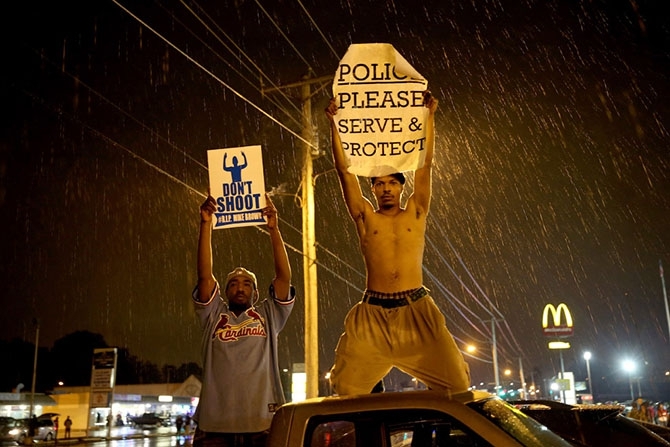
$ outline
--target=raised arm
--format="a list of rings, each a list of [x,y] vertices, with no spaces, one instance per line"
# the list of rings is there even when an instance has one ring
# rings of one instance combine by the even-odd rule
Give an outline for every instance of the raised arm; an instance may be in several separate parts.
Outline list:
[[[274,261],[275,275],[273,282],[276,298],[284,302],[289,299],[289,291],[292,273],[283,239],[278,226],[279,221],[277,210],[267,193],[266,195],[266,207],[262,210],[263,215],[267,217],[267,227],[270,235]]]
[[[216,281],[213,272],[212,244],[211,243],[212,235],[213,215],[216,209],[216,204],[215,200],[208,191],[208,196],[200,208],[200,225],[197,256],[198,288],[198,299],[202,302],[208,301],[213,290]]]
[[[427,214],[429,209],[431,194],[431,174],[435,140],[434,117],[438,106],[438,102],[427,90],[424,94],[424,104],[429,110],[427,121],[425,125],[426,135],[425,148],[426,152],[423,166],[415,171],[415,183],[412,198],[416,206],[419,211]]]
[[[371,208],[371,204],[365,198],[362,193],[359,182],[356,176],[348,172],[348,168],[342,144],[334,117],[337,113],[337,105],[334,99],[332,99],[325,111],[326,115],[329,120],[331,129],[331,139],[334,163],[337,171],[345,201],[351,216],[357,223],[363,216],[367,206]]]

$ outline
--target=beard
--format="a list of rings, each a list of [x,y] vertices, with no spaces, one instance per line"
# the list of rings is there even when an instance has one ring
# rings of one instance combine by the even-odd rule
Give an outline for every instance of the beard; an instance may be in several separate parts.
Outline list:
[[[391,209],[393,208],[397,205],[393,196],[389,194],[385,194],[378,198],[378,202],[380,210],[381,209]]]
[[[245,311],[251,307],[249,302],[247,301],[246,301],[242,303],[229,301],[229,309],[233,312],[238,314]]]

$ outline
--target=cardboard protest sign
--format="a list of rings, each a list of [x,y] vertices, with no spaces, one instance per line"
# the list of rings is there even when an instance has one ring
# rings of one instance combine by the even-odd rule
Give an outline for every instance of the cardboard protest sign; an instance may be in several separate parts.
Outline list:
[[[261,146],[248,146],[242,147],[208,150],[208,165],[211,196],[215,198],[217,207],[214,217],[214,229],[239,227],[257,225],[267,223],[260,210],[265,207],[265,189],[263,165]]]
[[[427,88],[427,82],[390,44],[377,43],[373,44],[352,44],[338,66],[333,85],[333,93],[339,108],[335,120],[345,154],[350,164],[349,173],[369,177],[387,175],[395,172],[412,171],[422,166],[425,156],[425,126],[428,110],[423,104],[423,93]]]

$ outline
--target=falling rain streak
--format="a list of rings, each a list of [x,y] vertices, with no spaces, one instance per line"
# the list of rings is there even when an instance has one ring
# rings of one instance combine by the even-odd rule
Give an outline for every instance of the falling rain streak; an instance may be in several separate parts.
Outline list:
[[[332,76],[349,43],[390,42],[428,79],[430,90],[440,100],[431,212],[428,223],[424,278],[446,316],[448,325],[461,344],[479,342],[483,349],[470,361],[474,381],[491,381],[490,319],[497,319],[500,362],[514,368],[522,357],[527,374],[549,379],[558,368],[558,359],[548,350],[539,323],[544,304],[566,302],[575,316],[574,348],[565,355],[566,367],[583,376],[582,350],[593,351],[592,368],[616,379],[621,354],[634,356],[655,372],[670,362],[658,260],[670,261],[669,196],[669,32],[656,5],[583,1],[578,6],[555,2],[440,1],[346,2],[201,2],[190,6],[178,1],[137,4],[120,1],[80,5],[77,11],[66,11],[51,3],[36,11],[25,5],[4,21],[12,34],[1,79],[5,106],[0,154],[1,283],[6,316],[1,338],[25,337],[26,321],[38,316],[43,322],[41,339],[44,345],[80,328],[101,333],[109,344],[128,347],[131,353],[155,362],[177,364],[199,360],[197,332],[189,298],[194,283],[198,206],[207,188],[206,149],[262,144],[267,190],[274,190],[299,296],[303,297],[300,183],[303,157],[299,89],[286,87],[305,77]],[[317,252],[321,370],[328,369],[346,311],[360,299],[365,274],[354,228],[343,202],[329,152],[329,132],[322,112],[332,92],[326,80],[311,91]],[[272,273],[265,234],[252,227],[215,232],[215,269],[219,278],[234,265],[245,265],[257,272],[260,284],[269,284]],[[281,366],[303,361],[303,304],[300,300],[280,340]]]

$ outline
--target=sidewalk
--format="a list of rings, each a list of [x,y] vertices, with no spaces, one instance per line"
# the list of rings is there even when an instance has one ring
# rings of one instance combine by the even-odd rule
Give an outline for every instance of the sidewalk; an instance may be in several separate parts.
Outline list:
[[[69,445],[107,440],[115,440],[132,439],[152,437],[177,436],[176,427],[165,427],[149,429],[145,428],[125,427],[115,427],[111,429],[111,433],[108,429],[95,428],[87,430],[72,430],[70,438],[63,438],[64,434],[64,430],[59,430],[58,437],[54,443],[59,444],[65,444]],[[183,431],[179,436],[190,443],[192,435],[192,431],[187,434]]]

